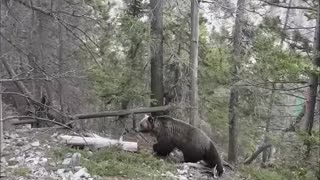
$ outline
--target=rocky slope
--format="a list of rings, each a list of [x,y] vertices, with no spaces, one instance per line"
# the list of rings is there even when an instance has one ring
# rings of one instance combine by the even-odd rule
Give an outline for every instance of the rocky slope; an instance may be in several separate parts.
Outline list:
[[[86,167],[82,167],[80,164],[81,158],[81,154],[77,152],[59,155],[63,158],[58,159],[55,154],[55,150],[66,146],[64,145],[59,138],[59,134],[71,134],[72,132],[65,130],[52,128],[50,129],[32,129],[24,128],[22,129],[18,129],[11,131],[5,131],[4,150],[1,156],[0,171],[1,180],[25,180],[30,179],[37,180],[35,179],[52,180],[76,180],[111,179],[127,179],[122,177],[104,178],[92,175],[90,175]],[[181,180],[196,179],[213,179],[211,174],[206,173],[201,164],[187,163],[177,163],[177,169],[176,173],[168,172],[162,173],[161,175],[165,179],[177,179]],[[226,168],[226,173],[221,179],[231,179],[231,172]]]

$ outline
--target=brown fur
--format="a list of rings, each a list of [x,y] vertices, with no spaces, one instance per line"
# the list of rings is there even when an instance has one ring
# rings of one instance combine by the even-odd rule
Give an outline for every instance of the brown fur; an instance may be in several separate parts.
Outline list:
[[[138,132],[150,132],[156,136],[158,142],[153,145],[153,150],[160,156],[167,156],[175,148],[176,148],[183,152],[185,162],[197,162],[203,160],[207,163],[210,168],[216,167],[219,177],[223,174],[222,162],[218,152],[215,147],[213,142],[203,131],[188,124],[180,120],[175,119],[168,116],[161,116],[154,118],[150,116],[145,116],[140,122],[138,128]]]

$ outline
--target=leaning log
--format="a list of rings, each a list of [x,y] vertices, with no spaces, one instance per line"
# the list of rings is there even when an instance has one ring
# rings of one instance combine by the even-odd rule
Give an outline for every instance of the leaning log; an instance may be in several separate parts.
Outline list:
[[[244,161],[244,164],[247,165],[251,164],[258,156],[258,155],[266,149],[271,147],[273,145],[269,144],[264,144],[260,146],[248,159]]]
[[[72,116],[68,116],[60,113],[56,113],[53,117],[52,119],[56,119],[54,117],[58,117],[58,119],[67,118],[65,119],[71,120],[70,123],[65,124],[61,123],[59,123],[64,125],[65,126],[69,126],[67,125],[76,120],[90,119],[95,118],[99,118],[113,116],[124,116],[132,114],[139,114],[157,112],[163,111],[167,111],[172,109],[176,107],[169,105],[166,106],[148,107],[137,108],[135,109],[122,110],[114,111],[107,111],[95,113],[83,114],[77,114]],[[30,124],[37,122],[37,120],[45,120],[45,118],[40,118],[29,116],[11,116],[13,117],[8,117],[3,120],[9,120],[17,118],[22,121],[20,122],[14,122],[12,123],[13,125]],[[56,124],[59,122],[51,120],[46,120],[50,123]],[[23,119],[29,119],[27,120],[21,120]],[[45,104],[44,107],[46,107]],[[52,108],[51,108],[51,109],[55,110]]]
[[[124,116],[132,114],[137,114],[150,113],[154,112],[165,111],[169,110],[174,107],[172,106],[168,105],[166,106],[148,107],[139,108],[133,109],[124,110],[112,111],[108,111],[96,113],[84,114],[78,114],[71,117],[70,118],[74,120],[87,119],[98,118],[112,116]]]
[[[72,136],[66,135],[61,135],[60,137],[62,140],[62,142],[68,144],[66,145],[81,146],[86,146],[90,147],[99,148],[111,146],[116,145],[120,145],[121,148],[126,151],[137,152],[138,150],[138,146],[137,142],[133,142],[118,140],[108,138],[100,137],[101,136],[89,137]]]

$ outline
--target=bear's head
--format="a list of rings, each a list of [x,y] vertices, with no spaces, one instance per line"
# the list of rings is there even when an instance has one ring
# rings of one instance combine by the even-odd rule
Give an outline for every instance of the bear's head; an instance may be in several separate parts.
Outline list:
[[[154,117],[150,116],[146,114],[143,119],[139,122],[137,129],[138,132],[149,132],[153,130],[154,126]]]

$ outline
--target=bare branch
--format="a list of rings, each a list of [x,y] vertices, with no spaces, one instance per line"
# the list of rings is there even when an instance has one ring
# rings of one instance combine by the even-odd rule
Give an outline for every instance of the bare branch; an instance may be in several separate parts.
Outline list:
[[[60,115],[64,117],[69,117],[68,115],[61,113],[62,112],[56,109],[51,106],[46,106],[48,105],[43,104],[40,102],[33,99],[33,98],[23,94],[12,92],[0,92],[0,94],[8,94],[17,95],[25,98],[31,101],[35,104],[39,106],[41,106],[52,110]]]
[[[13,119],[35,119],[37,120],[49,122],[54,124],[59,125],[68,129],[72,130],[73,129],[69,127],[69,126],[56,121],[44,118],[35,117],[31,116],[10,116],[5,118],[4,117],[3,121],[7,121]],[[31,121],[27,121],[30,122],[31,124]]]
[[[19,81],[15,81],[17,82],[14,82],[17,87],[21,93],[25,94],[31,98],[32,96],[32,95],[25,85],[21,82]],[[16,74],[5,58],[1,58],[1,60],[10,77],[12,77],[16,76]]]
[[[6,41],[13,47],[21,54],[27,57],[28,57],[28,54],[21,49],[17,46],[10,40],[8,39],[0,32],[0,36]]]
[[[31,5],[30,5],[25,2],[21,0],[13,0],[33,10],[41,13],[45,15],[53,18],[54,19],[58,20],[59,23],[64,26],[66,30],[72,33],[77,39],[81,41],[81,42],[85,47],[96,63],[101,67],[102,67],[95,57],[90,49],[82,39],[74,32],[65,24],[64,23],[61,19],[52,13],[44,10],[38,7]]]
[[[87,78],[84,76],[75,76],[77,75],[71,76],[67,74],[69,73],[64,73],[63,75],[57,76],[52,75],[52,77],[50,74],[50,77],[40,78],[18,78],[4,79],[0,79],[0,82],[4,83],[7,82],[25,81],[32,80],[36,80],[51,81],[55,79],[66,78],[71,78],[69,77],[76,78]]]
[[[287,4],[279,3],[273,3],[266,0],[259,0],[262,2],[266,3],[266,4],[282,8],[293,9],[300,9],[305,10],[316,11],[316,9],[308,7],[302,6],[288,6]]]

